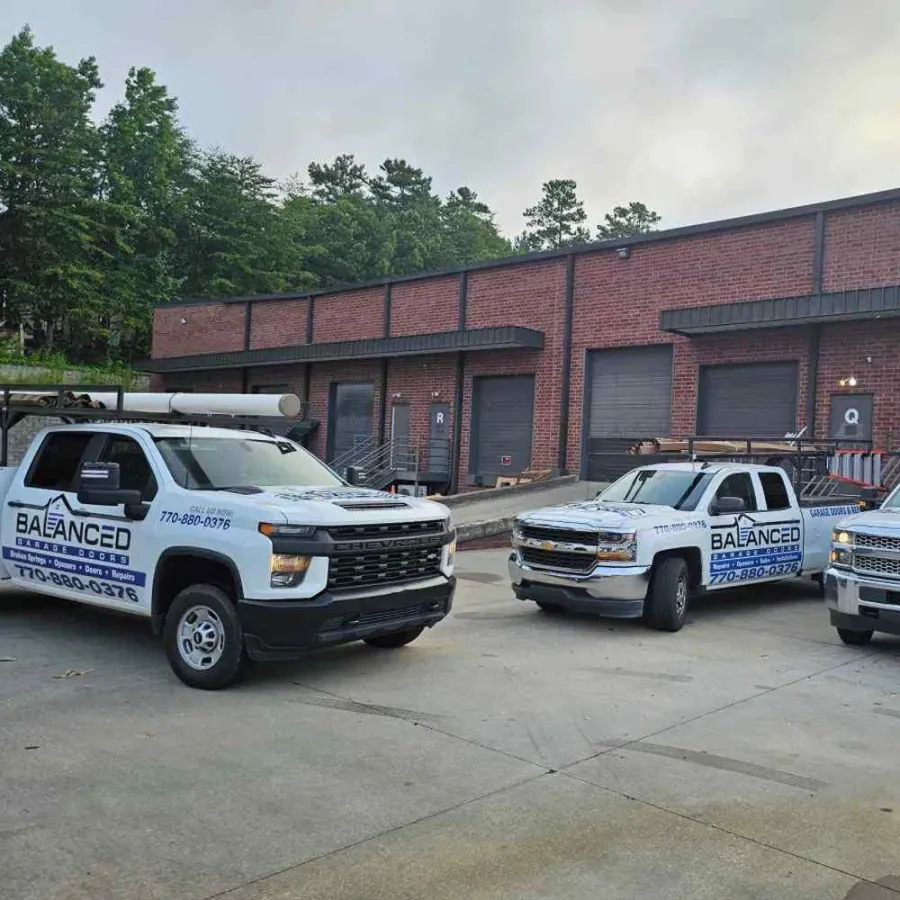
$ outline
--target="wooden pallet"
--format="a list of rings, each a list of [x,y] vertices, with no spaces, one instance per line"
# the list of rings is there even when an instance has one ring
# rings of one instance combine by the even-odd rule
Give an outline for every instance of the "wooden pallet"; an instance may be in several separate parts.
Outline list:
[[[496,481],[495,488],[514,486],[524,484],[543,481],[548,479],[552,473],[552,469],[532,469],[524,470],[516,476],[499,476]]]

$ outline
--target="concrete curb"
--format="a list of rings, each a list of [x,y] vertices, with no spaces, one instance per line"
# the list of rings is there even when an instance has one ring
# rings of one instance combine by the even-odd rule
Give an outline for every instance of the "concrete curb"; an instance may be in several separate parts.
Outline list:
[[[512,531],[515,516],[506,516],[477,522],[464,523],[456,526],[457,540],[460,544],[506,534]]]
[[[492,488],[444,497],[435,498],[435,501],[451,508],[480,501],[496,499],[502,497],[528,493],[555,487],[578,481],[576,474],[502,488]]]

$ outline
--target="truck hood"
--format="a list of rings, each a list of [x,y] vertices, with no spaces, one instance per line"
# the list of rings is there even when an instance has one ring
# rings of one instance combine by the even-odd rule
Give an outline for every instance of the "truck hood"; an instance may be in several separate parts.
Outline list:
[[[836,527],[853,529],[884,536],[900,536],[900,510],[885,510],[881,509],[858,514],[841,520]]]
[[[449,510],[440,504],[420,498],[355,487],[278,486],[265,488],[262,492],[249,494],[225,491],[203,492],[203,496],[223,507],[258,508],[261,522],[268,516],[276,523],[328,526],[378,524],[388,522],[420,521],[449,518]]]
[[[559,506],[539,509],[522,514],[518,517],[519,521],[540,524],[577,528],[596,528],[600,530],[623,531],[642,531],[659,525],[680,522],[705,522],[703,515],[695,511],[679,511],[666,506],[607,502],[596,500],[575,502]]]

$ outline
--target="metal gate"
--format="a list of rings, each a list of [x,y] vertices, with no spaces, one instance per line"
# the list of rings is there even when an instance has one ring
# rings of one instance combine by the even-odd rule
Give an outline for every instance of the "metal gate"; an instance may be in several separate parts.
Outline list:
[[[704,366],[700,368],[697,426],[698,436],[779,437],[797,429],[797,394],[798,378],[796,362]]]
[[[469,474],[484,476],[513,475],[530,467],[532,442],[534,406],[534,375],[516,376],[486,376],[473,378],[473,407],[469,462]]]

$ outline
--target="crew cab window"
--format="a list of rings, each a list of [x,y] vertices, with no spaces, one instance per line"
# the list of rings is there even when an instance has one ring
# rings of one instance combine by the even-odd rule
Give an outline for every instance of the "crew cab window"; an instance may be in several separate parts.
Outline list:
[[[157,484],[144,452],[137,441],[129,437],[116,435],[108,439],[98,461],[118,464],[120,468],[120,488],[124,490],[138,490],[141,494],[142,500],[150,502],[157,494]]]
[[[726,477],[717,490],[715,496],[715,500],[725,497],[736,497],[744,500],[746,511],[755,511],[757,506],[754,488],[750,475],[746,473],[735,473]]]
[[[766,503],[766,508],[771,511],[791,508],[791,503],[784,476],[776,472],[764,472],[759,475]]]
[[[80,431],[54,432],[47,435],[42,444],[25,480],[25,487],[65,491],[73,491],[81,461],[90,443],[95,436],[94,432]]]

